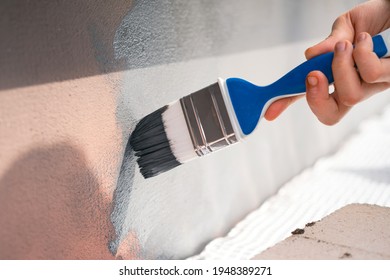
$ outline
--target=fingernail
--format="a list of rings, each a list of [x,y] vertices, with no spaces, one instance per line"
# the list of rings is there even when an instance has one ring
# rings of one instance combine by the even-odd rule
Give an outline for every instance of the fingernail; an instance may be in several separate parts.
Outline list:
[[[364,32],[363,32],[359,34],[357,38],[357,41],[358,43],[363,41],[367,38],[367,34]]]
[[[346,42],[338,42],[335,47],[335,50],[340,52],[345,50],[346,48]]]
[[[318,79],[316,77],[312,76],[308,76],[307,80],[308,84],[312,87],[315,87],[318,83]]]

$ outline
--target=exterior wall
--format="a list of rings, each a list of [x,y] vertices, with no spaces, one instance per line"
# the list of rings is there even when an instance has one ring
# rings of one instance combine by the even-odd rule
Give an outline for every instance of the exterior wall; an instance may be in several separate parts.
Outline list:
[[[122,18],[131,7],[131,1],[115,1],[115,6],[106,1],[47,1],[2,1],[0,9],[0,50],[0,213],[0,258],[23,259],[63,259],[108,259],[114,257],[107,244],[116,235],[110,219],[112,198],[123,153],[122,129],[117,122],[116,116],[119,74],[111,71],[118,67],[113,54],[112,38]]]
[[[354,1],[235,1],[180,1],[176,0],[148,1],[49,1],[5,0],[0,5],[0,116],[0,258],[62,259],[93,258],[183,258],[199,252],[208,241],[221,235],[278,189],[280,185],[321,156],[334,150],[362,118],[379,110],[388,97],[381,96],[363,106],[337,127],[327,129],[314,119],[304,102],[300,102],[274,123],[262,122],[261,126],[247,142],[211,156],[191,162],[152,179],[144,180],[138,171],[132,150],[127,146],[128,138],[137,121],[149,112],[215,81],[217,77],[241,76],[259,84],[269,83],[303,60],[303,50],[319,38],[326,36],[335,17],[358,2]]]

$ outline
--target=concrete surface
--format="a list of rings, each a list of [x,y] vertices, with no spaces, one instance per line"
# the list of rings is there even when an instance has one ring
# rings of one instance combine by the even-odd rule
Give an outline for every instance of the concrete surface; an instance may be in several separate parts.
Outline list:
[[[390,259],[390,208],[366,204],[351,204],[332,213],[319,221],[309,222],[304,228],[293,231],[293,235],[258,255],[253,259]]]

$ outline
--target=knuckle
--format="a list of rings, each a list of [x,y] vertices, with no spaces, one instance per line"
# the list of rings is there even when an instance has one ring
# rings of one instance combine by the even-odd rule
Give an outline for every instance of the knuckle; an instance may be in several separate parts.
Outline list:
[[[333,23],[331,28],[332,30],[333,31],[337,29],[339,25],[343,23],[344,21],[345,23],[345,19],[347,15],[347,14],[343,14],[339,16],[338,16]]]
[[[371,68],[369,69],[364,69],[364,71],[360,71],[360,75],[363,80],[368,83],[373,83],[379,80],[383,73],[382,74],[382,69],[376,68]]]
[[[309,105],[312,109],[313,111],[317,111],[324,105],[324,101],[315,94],[306,93],[306,99]]]
[[[337,52],[336,50],[332,63],[332,67],[333,71],[337,71],[341,72],[345,70],[347,68],[353,67],[354,63],[354,60],[352,55],[351,52],[348,51],[344,52]],[[348,43],[345,44],[348,46]]]
[[[356,92],[353,93],[343,94],[339,96],[339,99],[342,104],[348,106],[348,107],[353,106],[360,102],[363,98],[361,94],[362,93]]]
[[[367,52],[364,48],[358,46],[354,48],[353,52],[353,56],[355,60],[358,60],[365,56]]]

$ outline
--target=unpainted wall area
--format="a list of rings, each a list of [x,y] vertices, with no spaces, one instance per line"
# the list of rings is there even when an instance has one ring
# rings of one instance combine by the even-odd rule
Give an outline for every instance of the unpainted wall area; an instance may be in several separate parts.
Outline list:
[[[151,111],[215,81],[217,76],[242,76],[260,84],[268,83],[303,59],[303,51],[309,39],[327,36],[333,18],[359,1],[256,1],[180,1],[176,0],[102,1],[85,1],[71,2],[62,0],[16,1],[7,0],[0,3],[0,183],[0,258],[41,258],[45,259],[80,258],[183,258],[196,253],[211,239],[225,234],[231,226],[256,207],[282,183],[318,157],[333,150],[341,138],[351,131],[358,120],[381,107],[376,104],[348,121],[345,126],[334,130],[321,130],[303,103],[292,109],[277,123],[264,125],[247,143],[185,165],[153,179],[145,180],[139,174],[131,148],[127,146],[128,137],[138,120]],[[320,144],[301,142],[301,131],[312,131],[314,141],[326,135],[329,141]],[[290,139],[288,146],[280,139]]]
[[[113,46],[113,37],[122,19],[133,4],[131,0],[106,1],[99,0],[95,1],[91,0],[76,1],[72,3],[65,0],[40,0],[36,1],[22,0],[6,0],[1,2],[0,17],[0,47],[1,51],[0,56],[0,89],[4,89],[46,83],[68,80],[97,75],[104,73],[117,71],[123,67],[114,57]]]
[[[112,210],[112,199],[124,150],[121,127],[117,123],[116,117],[117,103],[116,99],[121,82],[121,74],[114,71],[122,63],[114,59],[113,40],[116,30],[125,14],[131,7],[131,1],[39,1],[1,1],[0,6],[0,50],[0,247],[0,259],[109,259],[115,257],[107,244],[116,237],[110,217]]]

